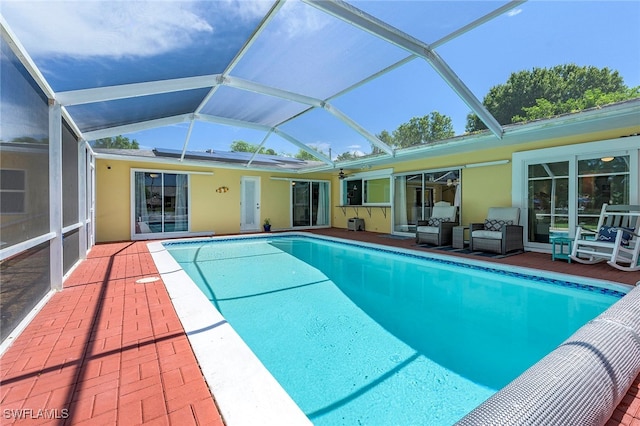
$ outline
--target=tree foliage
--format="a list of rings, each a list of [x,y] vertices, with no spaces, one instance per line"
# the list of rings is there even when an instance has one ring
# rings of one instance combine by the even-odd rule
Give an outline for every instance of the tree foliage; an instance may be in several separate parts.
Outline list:
[[[567,113],[572,113],[591,108],[599,107],[610,104],[640,97],[640,86],[635,88],[630,88],[624,91],[609,93],[604,93],[599,89],[587,90],[581,98],[577,99],[570,99],[564,102],[553,103],[545,99],[537,99],[535,106],[522,108],[524,115],[517,115],[513,117],[513,122],[521,122],[547,118]]]
[[[603,105],[594,102],[597,97],[599,102],[604,102],[606,98],[615,102],[631,95],[618,72],[605,67],[601,69],[593,66],[579,66],[575,64],[566,64],[548,68],[538,68],[512,73],[506,83],[492,87],[482,103],[501,125],[529,119],[550,117],[558,113],[578,111],[592,105]],[[466,131],[471,132],[486,129],[485,124],[473,113],[467,116]]]
[[[390,134],[386,129],[376,136],[381,140],[393,148],[406,148],[452,137],[455,135],[451,118],[436,111],[431,112],[431,113],[421,117],[413,117],[407,122],[402,124]],[[378,153],[382,151],[374,146],[371,153]]]
[[[127,137],[119,135],[115,137],[104,138],[95,140],[92,146],[95,148],[100,148],[123,149],[139,149],[139,144],[135,139],[131,140]]]
[[[313,161],[318,160],[316,157],[304,150],[300,149],[297,154],[295,154],[294,158],[299,159],[305,161]]]
[[[341,161],[352,160],[357,158],[357,155],[353,152],[347,151],[341,154],[336,157],[336,161]]]
[[[262,154],[271,155],[277,155],[276,151],[270,148],[267,149],[258,145],[252,144],[248,142],[240,140],[236,140],[231,144],[230,148],[232,152],[246,152]]]

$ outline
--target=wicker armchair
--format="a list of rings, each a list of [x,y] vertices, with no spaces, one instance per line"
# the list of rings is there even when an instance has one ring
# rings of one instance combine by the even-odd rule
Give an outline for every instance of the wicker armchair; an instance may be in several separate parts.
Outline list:
[[[519,215],[520,209],[513,207],[491,207],[488,212],[487,219],[482,223],[474,223],[470,224],[470,230],[471,236],[470,245],[470,249],[474,251],[487,251],[502,254],[524,249],[523,242],[523,227],[519,225]]]
[[[417,224],[416,235],[416,244],[429,244],[439,246],[450,245],[452,241],[452,233],[453,227],[458,225],[457,216],[457,207],[453,206],[434,206],[430,220],[419,220]]]

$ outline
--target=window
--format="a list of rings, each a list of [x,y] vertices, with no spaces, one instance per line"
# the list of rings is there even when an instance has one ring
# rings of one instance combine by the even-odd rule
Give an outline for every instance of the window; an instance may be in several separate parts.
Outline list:
[[[14,170],[4,169],[0,171],[0,210],[2,214],[22,214],[26,212],[25,187],[26,189],[26,174],[25,170]]]
[[[391,201],[391,180],[390,175],[392,171],[390,168],[385,170],[359,174],[342,181],[342,205],[389,205]]]

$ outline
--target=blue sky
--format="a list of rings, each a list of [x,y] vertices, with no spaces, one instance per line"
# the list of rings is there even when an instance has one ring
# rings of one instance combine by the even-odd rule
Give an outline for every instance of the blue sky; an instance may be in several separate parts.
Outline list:
[[[31,2],[4,0],[0,10],[55,91],[180,77],[221,72],[256,27],[271,3],[228,0],[196,2],[185,1],[127,2]],[[532,0],[435,49],[480,101],[493,85],[504,83],[512,72],[569,63],[617,69],[628,86],[640,86],[640,1],[538,1]],[[334,20],[309,6],[287,2],[253,48],[230,74],[322,98],[406,55],[404,51]],[[463,103],[423,58],[412,62],[329,102],[373,134],[394,129],[411,118],[437,111],[451,117],[457,134],[463,133],[469,107]],[[356,6],[428,44],[505,2],[357,1]],[[281,127],[301,141],[336,155],[346,151],[368,152],[369,142],[324,110],[316,110]],[[235,139],[260,144],[266,132],[199,122],[194,127],[189,143],[189,150],[226,150]],[[186,139],[188,123],[126,134],[145,147],[181,149]],[[279,152],[295,154],[298,148],[272,134],[265,144]],[[255,117],[259,103],[269,104],[273,101],[256,95],[246,107],[233,112]],[[148,111],[126,107],[119,109],[123,117],[145,117]],[[191,100],[168,97],[177,112]],[[82,106],[69,109],[84,112]]]

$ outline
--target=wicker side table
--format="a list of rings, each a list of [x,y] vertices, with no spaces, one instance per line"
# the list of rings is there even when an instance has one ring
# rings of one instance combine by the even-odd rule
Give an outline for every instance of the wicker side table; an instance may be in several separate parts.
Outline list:
[[[469,230],[469,226],[453,226],[452,241],[452,248],[463,249],[465,246],[465,231]]]

